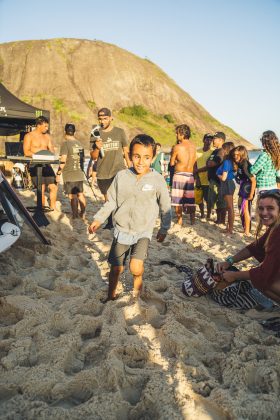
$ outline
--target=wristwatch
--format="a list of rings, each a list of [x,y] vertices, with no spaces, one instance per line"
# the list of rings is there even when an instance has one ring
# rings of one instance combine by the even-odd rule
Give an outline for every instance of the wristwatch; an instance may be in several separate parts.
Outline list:
[[[227,257],[226,259],[226,263],[227,261],[230,265],[231,266],[232,266],[234,262],[233,257],[229,256],[231,257]]]

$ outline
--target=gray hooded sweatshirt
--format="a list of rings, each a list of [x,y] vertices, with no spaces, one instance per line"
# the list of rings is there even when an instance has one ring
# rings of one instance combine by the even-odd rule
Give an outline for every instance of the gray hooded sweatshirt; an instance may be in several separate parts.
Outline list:
[[[160,234],[166,234],[171,224],[171,206],[170,199],[166,183],[162,175],[153,170],[138,178],[133,168],[118,171],[107,193],[108,200],[93,218],[103,224],[113,211],[113,221],[116,232],[133,237],[148,237],[151,239],[156,220],[160,210],[161,216]]]

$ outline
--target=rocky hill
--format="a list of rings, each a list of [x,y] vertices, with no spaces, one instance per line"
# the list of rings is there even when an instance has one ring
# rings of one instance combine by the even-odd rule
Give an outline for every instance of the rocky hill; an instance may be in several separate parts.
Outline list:
[[[225,132],[230,140],[244,144],[249,148],[254,147],[228,127],[220,123],[184,91],[158,67],[150,61],[139,57],[116,46],[99,41],[72,39],[53,39],[51,40],[24,41],[0,44],[0,78],[2,83],[14,94],[24,101],[31,104],[51,111],[51,132],[57,146],[63,139],[63,128],[66,122],[74,122],[77,127],[77,134],[86,147],[88,144],[89,134],[92,124],[96,123],[96,113],[98,108],[105,106],[111,108],[114,114],[115,124],[124,128],[130,139],[138,132],[146,132],[166,146],[172,145],[175,139],[174,132],[174,124],[185,123],[191,126],[193,139],[199,144],[204,133],[221,130]]]

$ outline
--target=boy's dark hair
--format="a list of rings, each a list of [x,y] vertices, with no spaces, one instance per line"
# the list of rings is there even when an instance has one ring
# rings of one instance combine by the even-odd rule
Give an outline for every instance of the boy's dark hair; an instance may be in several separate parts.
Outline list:
[[[161,147],[162,145],[158,142],[157,141],[156,146],[157,146]]]
[[[231,151],[235,146],[233,142],[225,142],[222,146],[223,151],[224,149],[225,154],[224,156],[224,160],[229,159],[229,156]]]
[[[144,134],[138,134],[140,135],[136,135],[132,140],[129,146],[129,152],[131,156],[132,154],[132,153],[134,145],[138,144],[142,145],[146,147],[152,146],[153,152],[153,156],[155,156],[156,152],[156,145],[155,141],[151,136]]]
[[[41,125],[44,123],[49,123],[48,117],[47,119],[45,116],[41,116],[37,118],[36,117],[35,124],[36,126]]]
[[[65,132],[67,135],[74,136],[75,130],[76,132],[75,128],[75,125],[71,123],[67,123],[65,126]]]
[[[184,124],[180,124],[182,125],[178,125],[175,130],[176,130],[176,133],[179,133],[184,136],[185,139],[189,139],[191,136],[191,131],[188,125]]]

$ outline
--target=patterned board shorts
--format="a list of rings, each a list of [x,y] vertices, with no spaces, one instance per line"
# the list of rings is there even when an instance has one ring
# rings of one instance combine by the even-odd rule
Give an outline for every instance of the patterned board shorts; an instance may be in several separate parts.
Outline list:
[[[186,172],[178,172],[174,174],[172,186],[171,197],[171,206],[182,206],[184,211],[186,211],[188,207],[195,207],[194,186],[194,177],[192,173]]]

